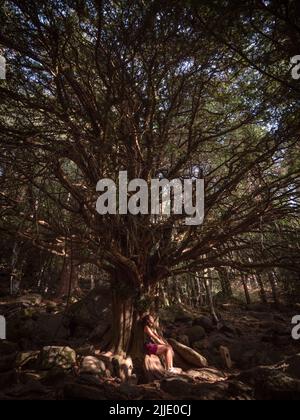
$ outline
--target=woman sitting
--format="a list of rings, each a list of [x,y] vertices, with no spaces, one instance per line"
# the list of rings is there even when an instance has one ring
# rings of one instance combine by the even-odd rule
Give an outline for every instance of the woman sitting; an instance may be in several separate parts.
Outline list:
[[[148,355],[155,355],[160,356],[160,355],[164,356],[166,364],[167,371],[170,373],[175,373],[174,369],[173,364],[174,353],[172,348],[163,337],[160,336],[155,329],[155,323],[154,319],[151,315],[147,315],[142,319],[144,330],[144,342],[145,350]]]

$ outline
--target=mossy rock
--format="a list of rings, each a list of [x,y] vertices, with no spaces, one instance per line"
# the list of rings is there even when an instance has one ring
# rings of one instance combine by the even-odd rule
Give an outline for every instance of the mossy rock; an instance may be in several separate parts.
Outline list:
[[[39,365],[40,369],[45,370],[49,370],[57,368],[64,370],[69,370],[76,365],[76,352],[69,347],[44,347],[39,357]]]
[[[184,308],[178,305],[173,305],[169,307],[161,310],[159,314],[160,318],[163,323],[170,323],[179,322],[192,323],[195,318],[195,316],[190,312]]]
[[[0,340],[0,355],[3,356],[10,355],[17,352],[19,348],[18,344],[8,341],[4,341]]]
[[[128,380],[132,375],[133,371],[133,362],[131,358],[132,357],[128,357],[121,355],[117,355],[113,357],[112,362],[113,367],[114,371],[114,374],[124,382]]]
[[[107,376],[107,370],[105,364],[102,360],[100,360],[95,357],[91,356],[88,356],[83,359],[80,372],[82,373],[91,374],[95,374],[100,375]]]
[[[195,342],[199,341],[204,338],[205,338],[206,334],[204,328],[198,325],[195,325],[195,326],[187,328],[184,330],[184,334],[188,337],[190,343],[192,344]]]
[[[205,357],[204,357],[200,354],[194,350],[184,345],[177,342],[176,340],[170,339],[169,341],[173,348],[176,354],[177,352],[182,359],[185,359],[183,360],[193,366],[200,367],[198,368],[208,367],[208,363]]]
[[[28,352],[24,352],[18,353],[16,360],[16,367],[21,368],[27,368],[29,369],[33,368],[34,369],[37,365],[37,363],[40,353],[39,351],[32,351]]]
[[[187,346],[190,346],[190,341],[188,335],[184,334],[182,334],[175,337],[175,338],[178,342]]]
[[[17,302],[19,302],[26,305],[30,305],[37,306],[41,305],[41,304],[43,300],[42,296],[37,294],[27,294],[29,295],[22,296],[17,299]]]

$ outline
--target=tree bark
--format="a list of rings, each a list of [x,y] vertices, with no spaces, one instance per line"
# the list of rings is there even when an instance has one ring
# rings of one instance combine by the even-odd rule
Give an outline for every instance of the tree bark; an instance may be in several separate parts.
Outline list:
[[[248,282],[247,276],[243,275],[242,276],[242,282],[244,290],[246,301],[247,305],[250,305],[251,303],[251,299],[249,291],[247,282]]]
[[[228,269],[220,268],[218,271],[219,276],[222,290],[222,293],[225,298],[231,298],[233,295],[233,293],[230,281],[230,274]]]
[[[120,354],[124,353],[126,354],[129,352],[133,334],[134,323],[136,315],[134,308],[134,301],[132,297],[125,297],[118,294],[117,290],[113,290],[112,295],[112,337],[110,346],[110,350],[115,354]]]
[[[257,282],[259,286],[260,291],[260,295],[261,301],[263,304],[267,304],[268,302],[266,293],[263,282],[261,274],[257,274],[256,277]]]
[[[10,285],[10,294],[12,295],[18,293],[20,289],[21,279],[21,273],[18,273],[18,265],[20,265],[19,261],[21,249],[17,242],[15,242],[13,249],[11,266]]]
[[[197,306],[201,306],[200,307],[204,305],[204,302],[202,290],[202,285],[201,285],[199,273],[196,273],[196,277],[197,293],[196,298],[197,296]]]
[[[143,353],[143,330],[140,321],[142,315],[151,308],[146,307],[148,300],[141,297],[144,295],[142,285],[133,281],[132,273],[129,273],[125,270],[119,269],[114,272],[111,285],[112,301],[112,326],[107,348],[114,354],[124,354],[132,356],[132,353],[139,354]],[[153,288],[153,298],[155,295]],[[139,303],[143,300],[143,305]]]
[[[75,290],[78,286],[78,268],[76,264],[76,263],[70,261],[66,259],[65,258],[63,265],[63,266],[60,277],[59,284],[57,292],[57,296],[60,298],[67,296]]]
[[[272,273],[269,273],[269,280],[272,292],[273,299],[276,306],[280,305],[279,304],[279,299],[278,295],[277,290],[276,280],[274,272],[270,272]]]
[[[212,294],[211,283],[208,277],[208,271],[207,268],[204,272],[204,283],[208,301],[212,317],[217,324],[219,321],[218,317],[215,310]]]

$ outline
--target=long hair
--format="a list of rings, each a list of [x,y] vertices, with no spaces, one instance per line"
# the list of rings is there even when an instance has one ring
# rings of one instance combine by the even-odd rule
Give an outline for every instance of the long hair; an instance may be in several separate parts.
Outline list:
[[[149,323],[151,316],[152,315],[149,314],[145,315],[142,319],[142,323],[144,329],[146,326],[150,326]]]

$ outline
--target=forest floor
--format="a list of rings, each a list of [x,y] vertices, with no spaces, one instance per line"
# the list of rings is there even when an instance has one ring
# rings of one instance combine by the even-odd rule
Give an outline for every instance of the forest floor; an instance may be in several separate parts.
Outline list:
[[[236,303],[218,305],[218,313],[222,321],[217,328],[205,310],[200,312],[179,305],[163,310],[160,315],[162,326],[166,337],[194,349],[208,360],[209,367],[192,366],[183,359],[175,359],[183,373],[172,377],[167,376],[142,384],[136,375],[129,376],[130,365],[123,381],[117,376],[113,358],[101,352],[97,343],[106,330],[110,309],[103,305],[106,296],[95,293],[82,301],[73,304],[66,310],[65,304],[33,294],[16,298],[0,298],[0,314],[5,316],[7,321],[7,341],[0,341],[0,400],[123,400],[162,399],[177,400],[191,399],[210,400],[259,400],[263,399],[300,400],[300,357],[299,342],[291,338],[291,320],[300,308],[283,306],[279,308],[257,304],[247,306]],[[220,346],[224,346],[229,350],[233,365],[229,370],[220,354]]]

